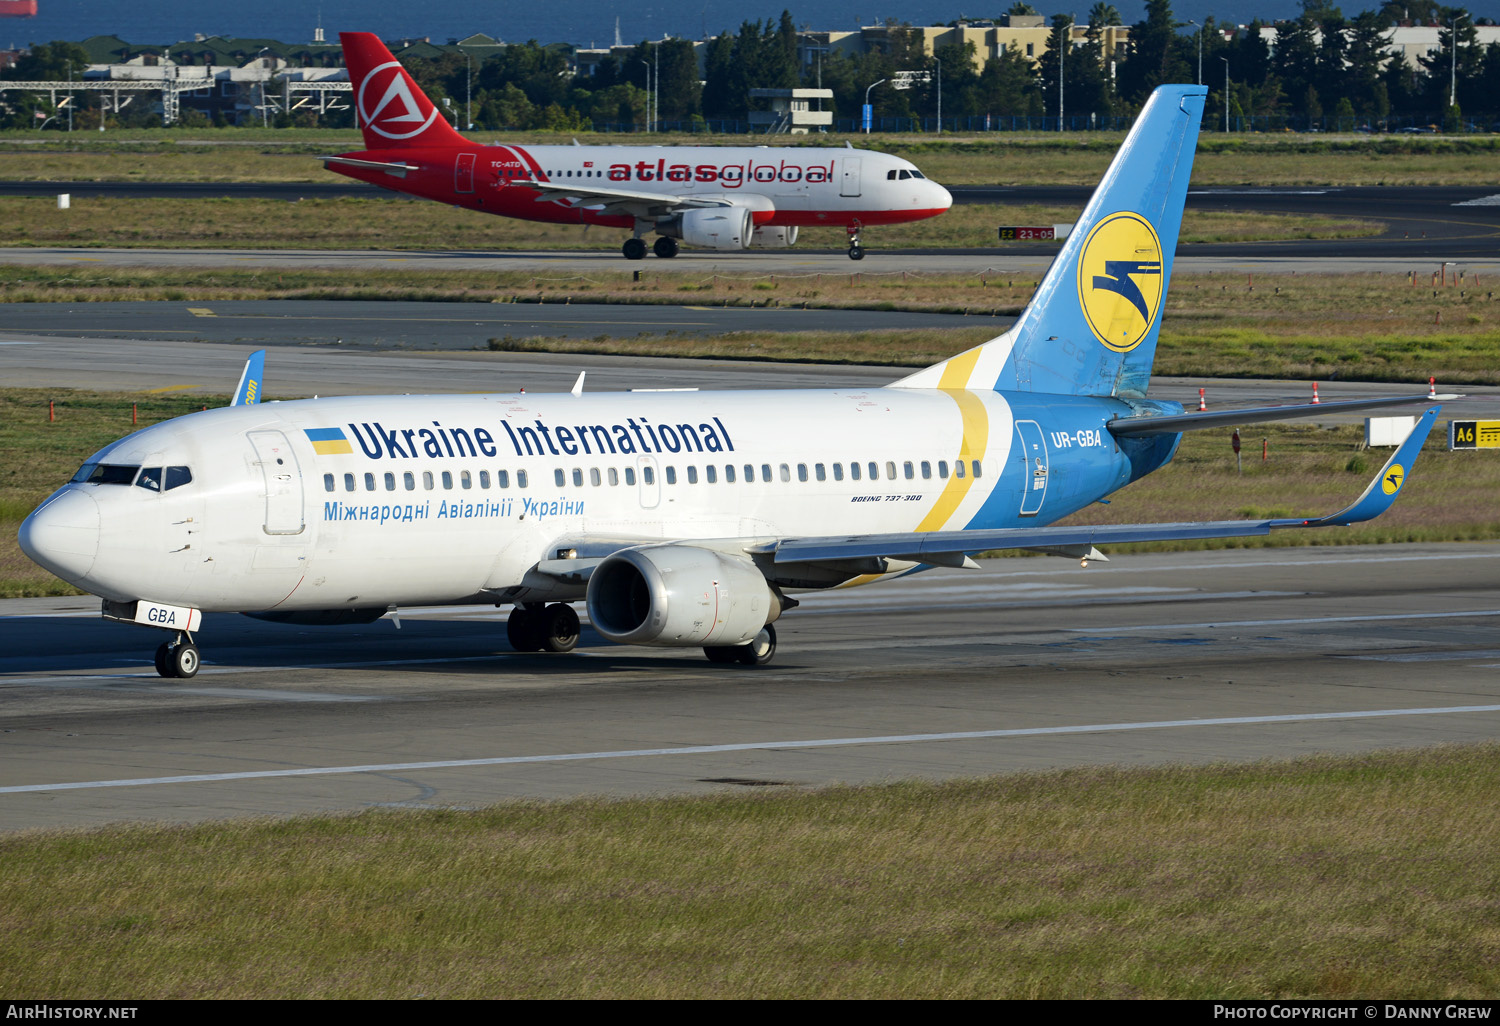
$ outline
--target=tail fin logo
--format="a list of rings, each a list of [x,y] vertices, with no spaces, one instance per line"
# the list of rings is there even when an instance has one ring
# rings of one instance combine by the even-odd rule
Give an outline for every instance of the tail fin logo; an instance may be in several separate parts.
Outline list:
[[[1399,464],[1393,464],[1382,477],[1382,492],[1387,495],[1393,495],[1399,491],[1404,480],[1404,468]]]
[[[1129,211],[1106,216],[1091,232],[1084,245],[1078,265],[1080,304],[1091,329],[1102,344],[1113,351],[1127,353],[1139,346],[1154,323],[1163,297],[1163,260],[1160,240],[1148,220]]]
[[[362,123],[380,135],[393,140],[405,140],[419,135],[433,123],[439,113],[433,106],[426,115],[398,61],[391,61],[374,67],[360,82],[357,99],[357,107]],[[367,101],[367,96],[377,94],[381,97],[372,109]]]

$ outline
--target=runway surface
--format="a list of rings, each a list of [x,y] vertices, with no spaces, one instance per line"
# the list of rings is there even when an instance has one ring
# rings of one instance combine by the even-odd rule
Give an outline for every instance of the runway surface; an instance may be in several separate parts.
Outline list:
[[[698,793],[743,787],[772,790],[848,782],[946,778],[1089,764],[1205,763],[1495,739],[1500,733],[1500,545],[1237,551],[1129,557],[1083,570],[1067,559],[1017,559],[809,598],[779,623],[780,649],[772,665],[756,669],[710,665],[698,652],[609,647],[586,629],[582,649],[572,656],[517,655],[509,650],[497,610],[403,612],[399,631],[388,621],[352,628],[294,628],[211,614],[199,638],[208,664],[195,680],[164,682],[148,666],[157,632],[99,621],[91,599],[0,602],[0,829],[356,810],[374,807],[469,808],[511,798]]]

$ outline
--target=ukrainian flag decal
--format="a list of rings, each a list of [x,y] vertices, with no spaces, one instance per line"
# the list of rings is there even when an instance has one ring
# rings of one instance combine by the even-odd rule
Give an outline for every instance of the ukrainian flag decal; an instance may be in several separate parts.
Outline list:
[[[323,455],[342,454],[351,454],[353,450],[351,444],[342,430],[338,428],[321,428],[317,429],[305,429],[305,434],[311,442],[316,452]]]

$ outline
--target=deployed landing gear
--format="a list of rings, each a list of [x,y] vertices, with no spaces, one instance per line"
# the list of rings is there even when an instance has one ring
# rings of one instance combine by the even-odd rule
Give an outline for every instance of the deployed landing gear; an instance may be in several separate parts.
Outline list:
[[[633,260],[641,260],[646,256],[647,248],[645,241],[637,236],[625,241],[622,247],[622,252],[626,259]]]
[[[572,607],[564,603],[556,603],[550,606],[516,606],[507,621],[507,637],[515,651],[565,653],[576,647],[580,636],[580,620]]]
[[[194,677],[199,670],[201,661],[198,649],[191,639],[179,635],[176,641],[160,644],[155,654],[155,667],[160,677],[185,679]]]
[[[653,251],[658,258],[672,258],[679,254],[679,244],[676,239],[666,236],[658,236],[653,245]]]
[[[851,260],[862,260],[864,256],[864,249],[861,243],[861,235],[862,225],[857,222],[848,227],[847,231],[849,240],[848,255]]]
[[[771,661],[777,646],[775,626],[767,623],[752,640],[744,644],[733,646],[704,646],[704,653],[711,662],[720,663],[729,663],[736,662],[749,666],[765,665]]]

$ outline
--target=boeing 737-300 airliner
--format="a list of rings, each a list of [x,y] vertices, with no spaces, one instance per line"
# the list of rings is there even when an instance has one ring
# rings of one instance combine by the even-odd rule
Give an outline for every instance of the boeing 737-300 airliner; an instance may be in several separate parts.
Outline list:
[[[862,228],[926,219],[947,211],[952,201],[947,189],[929,180],[909,161],[882,153],[851,148],[799,147],[478,145],[463,137],[449,124],[376,35],[365,33],[340,33],[366,150],[322,158],[329,170],[386,188],[491,214],[535,221],[626,228],[633,232],[621,248],[628,259],[642,259],[647,251],[644,235],[657,233],[652,249],[659,258],[677,256],[679,244],[722,251],[791,246],[804,226],[844,226],[852,259],[863,259]]]
[[[796,591],[861,584],[932,567],[968,567],[974,552],[1016,548],[1094,559],[1105,542],[1234,537],[1366,521],[1394,502],[1438,411],[1432,407],[1358,500],[1340,512],[1319,518],[1097,526],[1048,526],[1168,463],[1185,430],[1424,401],[1428,396],[1194,413],[1146,394],[1204,102],[1202,86],[1163,86],[1152,96],[1027,309],[1004,335],[882,388],[779,391],[584,393],[582,377],[571,393],[350,397],[259,403],[260,369],[252,360],[235,403],[145,428],[102,449],[22,523],[19,544],[39,565],[103,599],[104,616],[168,631],[155,660],[163,677],[191,677],[200,665],[195,637],[204,613],[233,612],[294,623],[366,623],[402,606],[477,604],[512,606],[507,633],[516,650],[567,651],[579,640],[580,620],[570,603],[584,602],[594,631],[616,643],[701,648],[714,662],[764,663],[776,648],[774,621],[796,606]]]

